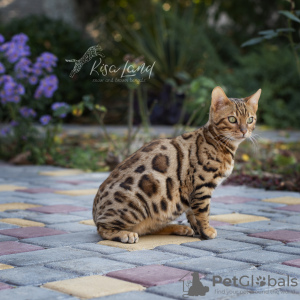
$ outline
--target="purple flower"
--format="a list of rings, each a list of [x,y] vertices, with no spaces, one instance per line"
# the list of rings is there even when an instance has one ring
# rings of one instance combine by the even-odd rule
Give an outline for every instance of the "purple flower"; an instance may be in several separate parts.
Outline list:
[[[21,34],[17,34],[13,36],[12,41],[18,44],[25,44],[28,40],[29,39],[28,36],[23,33],[19,33]]]
[[[4,72],[6,71],[4,66],[0,61],[0,74],[6,73]]]
[[[29,83],[32,85],[34,85],[38,82],[38,78],[35,76],[30,76],[28,79]]]
[[[3,35],[0,34],[0,44],[1,44],[5,41],[5,37],[4,39]]]
[[[57,58],[57,57],[51,53],[48,52],[44,52],[38,57],[36,62],[37,66],[37,69],[44,69],[49,72],[51,72],[54,70],[51,68],[56,66]]]
[[[16,72],[16,77],[21,79],[24,78],[28,77],[28,76],[31,71],[31,62],[28,58],[24,57],[23,57],[16,63],[14,67],[14,71]]]
[[[47,76],[41,80],[40,79],[40,83],[34,94],[35,99],[39,99],[43,94],[46,98],[50,98],[52,97],[54,92],[57,90],[58,86],[58,80],[56,76],[54,75],[51,75]]]
[[[7,136],[9,133],[11,129],[10,127],[5,127],[0,130],[0,134],[3,136]]]
[[[51,116],[49,115],[45,115],[43,116],[39,119],[39,120],[42,125],[46,125],[50,122],[51,118]]]
[[[25,105],[24,107],[20,108],[20,110],[19,111],[22,116],[26,118],[30,117],[34,117],[36,116],[36,112],[31,108],[26,107]]]
[[[66,117],[68,108],[69,108],[69,105],[67,103],[63,102],[55,102],[57,103],[53,103],[51,107],[53,111],[55,111],[61,108],[65,108],[65,111],[67,112],[64,112],[58,116],[61,118],[62,118]]]
[[[18,126],[19,124],[17,121],[13,120],[10,122],[10,124],[13,128],[14,127]]]

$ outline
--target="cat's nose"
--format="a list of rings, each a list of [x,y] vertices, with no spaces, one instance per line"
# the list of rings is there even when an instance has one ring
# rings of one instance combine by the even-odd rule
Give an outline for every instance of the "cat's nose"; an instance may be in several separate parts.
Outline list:
[[[245,127],[241,127],[240,130],[244,136],[247,132],[247,129]]]

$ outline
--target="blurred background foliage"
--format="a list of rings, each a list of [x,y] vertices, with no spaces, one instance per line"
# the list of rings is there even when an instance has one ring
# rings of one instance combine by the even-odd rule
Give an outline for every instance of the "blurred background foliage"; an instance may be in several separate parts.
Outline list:
[[[148,1],[128,0],[103,0],[83,1],[75,0],[80,18],[89,30],[78,30],[61,21],[41,16],[32,16],[22,19],[14,19],[10,23],[1,25],[1,31],[5,33],[7,39],[15,33],[23,32],[29,36],[29,46],[37,52],[50,51],[59,58],[56,74],[59,79],[59,89],[54,96],[56,101],[76,103],[85,95],[94,95],[95,102],[107,107],[106,124],[124,124],[127,118],[128,92],[127,86],[120,83],[93,83],[89,74],[92,63],[87,64],[72,80],[69,76],[72,66],[65,59],[80,58],[91,45],[100,44],[105,55],[104,64],[119,66],[124,63],[124,56],[129,53],[135,57],[143,56],[147,65],[155,62],[152,78],[141,84],[144,101],[148,109],[152,108],[150,118],[151,124],[165,124],[172,125],[180,123],[197,126],[206,123],[212,87],[221,85],[231,97],[247,97],[259,88],[263,90],[259,111],[259,123],[278,128],[300,128],[300,111],[298,107],[300,97],[299,80],[291,47],[284,37],[265,41],[261,44],[246,48],[240,47],[244,42],[256,36],[259,31],[276,28],[287,27],[287,19],[277,11],[290,9],[290,1],[282,0],[267,1],[261,0],[235,1],[229,0],[152,0]],[[133,121],[137,124],[141,122],[136,94],[134,104],[135,112]],[[68,121],[85,122],[94,122],[93,117],[89,115]],[[295,40],[299,39],[299,23],[293,23]],[[296,8],[300,10],[300,0],[296,0]]]

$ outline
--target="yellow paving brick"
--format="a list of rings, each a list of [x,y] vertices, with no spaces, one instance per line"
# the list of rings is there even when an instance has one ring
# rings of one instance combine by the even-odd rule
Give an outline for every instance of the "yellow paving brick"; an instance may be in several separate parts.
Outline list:
[[[89,276],[81,277],[73,279],[51,282],[44,284],[43,287],[54,290],[77,297],[81,298],[88,299],[126,292],[133,291],[140,291],[145,289],[144,287],[138,284],[133,283],[117,279],[99,275]]]
[[[85,220],[78,222],[81,224],[95,226],[95,224],[93,220],[92,219],[90,220]]]
[[[84,190],[72,190],[62,191],[64,190],[60,191],[55,191],[56,194],[61,194],[71,196],[75,196],[92,195],[96,195],[96,194],[98,190],[99,189],[86,189]]]
[[[5,219],[0,219],[0,222],[2,222],[15,225],[22,227],[33,227],[31,226],[39,227],[43,227],[46,225],[43,223],[34,221],[26,220],[18,218],[3,218]]]
[[[230,213],[232,214],[227,214],[210,216],[210,220],[225,222],[233,224],[245,223],[259,221],[271,220],[269,218],[253,215],[242,214],[236,213]]]
[[[9,265],[3,264],[0,263],[0,270],[2,270],[11,269],[15,267]]]
[[[154,249],[155,247],[170,244],[175,244],[179,245],[180,244],[189,242],[200,241],[200,239],[192,237],[181,236],[169,235],[149,235],[145,236],[139,237],[139,242],[134,244],[131,244],[118,242],[107,240],[105,240],[98,242],[98,244],[115,247],[121,248],[130,251],[144,250],[149,249]]]
[[[299,205],[300,203],[300,198],[287,196],[285,197],[281,197],[268,199],[264,199],[263,201],[268,202],[279,203],[289,205]]]
[[[0,185],[0,192],[9,191],[14,191],[18,189],[25,189],[27,188],[22,186],[8,185]]]
[[[81,170],[75,169],[71,169],[69,170],[53,171],[49,171],[39,172],[39,175],[48,176],[69,176],[81,174],[84,174],[85,172]]]
[[[13,210],[23,210],[34,207],[38,207],[42,205],[37,205],[24,203],[20,203],[14,202],[16,203],[12,203],[0,204],[0,211]]]

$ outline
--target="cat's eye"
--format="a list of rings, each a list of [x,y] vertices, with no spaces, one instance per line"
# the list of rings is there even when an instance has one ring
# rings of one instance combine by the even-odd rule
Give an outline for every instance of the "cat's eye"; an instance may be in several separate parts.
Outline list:
[[[228,117],[229,122],[232,123],[236,123],[237,121],[237,119],[235,117],[231,116],[232,117]]]
[[[249,124],[253,123],[253,117],[249,117],[251,118],[248,118],[247,123]]]

